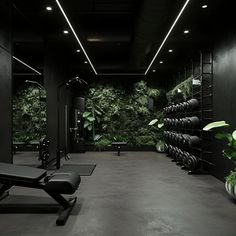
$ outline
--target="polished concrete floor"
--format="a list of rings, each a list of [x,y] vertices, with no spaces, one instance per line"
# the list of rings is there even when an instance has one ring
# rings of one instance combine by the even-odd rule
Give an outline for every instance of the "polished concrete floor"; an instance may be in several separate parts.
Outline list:
[[[188,175],[163,155],[152,152],[122,152],[120,157],[111,152],[91,152],[83,154],[72,154],[69,163],[81,163],[85,164],[96,163],[97,166],[91,177],[82,177],[82,181],[79,189],[76,193],[78,201],[66,225],[62,227],[55,225],[56,214],[52,212],[46,214],[43,210],[40,215],[27,212],[27,208],[19,214],[0,214],[0,232],[1,236],[82,236],[207,236],[236,236],[235,222],[236,216],[236,206],[225,192],[223,183],[209,175]],[[39,190],[15,187],[11,190],[11,195],[0,203],[22,203],[26,204],[37,203],[54,203],[48,196]]]

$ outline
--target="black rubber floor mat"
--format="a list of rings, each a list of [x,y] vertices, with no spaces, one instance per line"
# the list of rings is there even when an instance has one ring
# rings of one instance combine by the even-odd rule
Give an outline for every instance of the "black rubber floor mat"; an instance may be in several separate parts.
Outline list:
[[[96,164],[65,164],[58,170],[61,171],[71,171],[79,173],[80,176],[91,176],[93,172],[96,167]]]

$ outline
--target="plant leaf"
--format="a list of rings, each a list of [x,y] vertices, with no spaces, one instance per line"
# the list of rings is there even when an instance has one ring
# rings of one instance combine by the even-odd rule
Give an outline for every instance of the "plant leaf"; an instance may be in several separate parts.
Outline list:
[[[94,137],[94,141],[97,141],[102,138],[102,135],[95,135]]]
[[[85,121],[84,126],[84,128],[87,128],[91,123],[89,121]]]
[[[236,129],[232,134],[233,139],[236,140]]]
[[[102,114],[99,110],[95,109],[95,113],[99,115],[103,115]]]
[[[94,117],[87,117],[88,121],[92,122],[96,120],[95,119]]]
[[[217,128],[229,126],[229,124],[228,124],[224,121],[216,121],[218,122],[214,122],[210,123],[203,128],[204,131],[208,131],[214,128]]]
[[[230,143],[233,139],[231,134],[229,133],[217,133],[215,136],[216,139],[228,141]]]
[[[84,112],[83,115],[84,119],[85,118],[91,115],[91,112]]]
[[[229,148],[223,151],[224,156],[225,156],[229,159],[235,161],[236,159],[236,150],[232,149],[233,148]]]
[[[159,123],[158,126],[159,130],[160,129],[165,125],[163,123]]]
[[[155,119],[151,121],[150,122],[148,125],[151,126],[158,122],[158,119]]]

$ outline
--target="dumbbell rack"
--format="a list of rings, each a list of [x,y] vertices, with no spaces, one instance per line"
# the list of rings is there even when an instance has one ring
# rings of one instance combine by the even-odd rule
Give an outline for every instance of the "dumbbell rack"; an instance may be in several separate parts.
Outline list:
[[[187,169],[189,174],[205,173],[210,165],[212,165],[211,160],[212,151],[211,150],[211,141],[209,133],[201,131],[205,125],[213,120],[213,57],[211,52],[205,52],[200,54],[200,61],[196,64],[192,62],[192,94],[191,99],[197,99],[199,105],[195,109],[190,111],[186,109],[183,111],[179,111],[171,112],[165,115],[165,119],[172,119],[179,120],[186,117],[191,117],[196,116],[200,119],[200,124],[194,128],[181,127],[177,126],[172,126],[169,130],[177,134],[186,134],[192,136],[197,136],[201,141],[199,146],[188,149],[182,150],[182,148],[178,149],[175,145],[174,150],[181,155],[182,153],[186,153],[181,157],[172,159],[179,165],[184,169]],[[187,152],[190,158],[197,160],[197,163],[195,163],[194,168],[187,168],[186,161]],[[183,101],[176,104],[172,104],[171,106],[167,107],[167,109],[176,106],[178,107],[178,104],[182,104],[187,101]],[[167,147],[172,144],[168,139],[167,143]]]

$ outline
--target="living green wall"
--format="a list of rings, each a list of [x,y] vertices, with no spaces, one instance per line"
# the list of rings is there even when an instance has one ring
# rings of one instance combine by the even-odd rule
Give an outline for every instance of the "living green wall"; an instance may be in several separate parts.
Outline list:
[[[46,135],[46,91],[35,86],[24,87],[19,89],[13,97],[13,142],[18,142],[29,143],[34,141],[38,142],[41,137]]]
[[[83,115],[84,119],[84,126],[87,131],[86,134],[86,141],[95,142],[95,145],[100,146],[107,146],[113,141],[124,141],[134,145],[150,145],[154,146],[161,138],[161,132],[157,131],[156,127],[149,126],[148,123],[155,118],[162,119],[162,115],[161,110],[164,104],[163,103],[165,95],[163,91],[156,88],[148,87],[146,81],[141,81],[134,84],[132,89],[126,90],[124,87],[105,84],[94,84],[90,86],[86,95],[86,109]]]
[[[175,103],[181,101],[186,100],[190,97],[192,96],[192,77],[189,77],[189,78],[183,81],[178,84],[168,92],[167,92],[166,96],[169,104]]]

